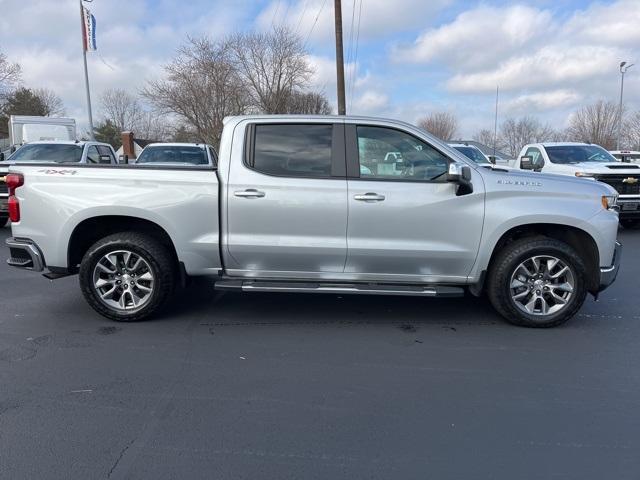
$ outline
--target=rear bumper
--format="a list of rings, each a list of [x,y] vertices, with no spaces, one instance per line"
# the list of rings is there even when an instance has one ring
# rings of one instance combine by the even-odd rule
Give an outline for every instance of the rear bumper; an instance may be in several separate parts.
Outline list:
[[[29,239],[19,238],[7,238],[6,243],[10,251],[10,256],[7,260],[7,263],[11,266],[39,272],[43,271],[45,267],[45,262],[42,253],[36,244]]]
[[[599,293],[609,287],[615,280],[617,276],[621,259],[622,250],[622,246],[617,240],[611,266],[605,267],[600,267],[600,279],[598,291]]]

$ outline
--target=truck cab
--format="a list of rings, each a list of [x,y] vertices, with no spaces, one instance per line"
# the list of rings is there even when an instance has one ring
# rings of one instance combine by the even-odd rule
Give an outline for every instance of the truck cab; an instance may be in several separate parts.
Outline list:
[[[601,146],[587,143],[559,142],[529,144],[524,146],[515,162],[515,168],[537,172],[558,174],[571,176],[603,182],[615,188],[619,195],[618,200],[620,223],[627,228],[633,228],[640,225],[640,164],[624,163],[619,161]]]

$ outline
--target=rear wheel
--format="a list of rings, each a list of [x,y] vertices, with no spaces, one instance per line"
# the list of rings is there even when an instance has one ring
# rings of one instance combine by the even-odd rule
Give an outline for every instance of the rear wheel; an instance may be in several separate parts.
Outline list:
[[[8,216],[4,215],[0,215],[0,228],[1,228],[7,225],[9,219]]]
[[[622,219],[620,220],[620,224],[626,229],[635,229],[639,227],[640,225],[640,219],[633,218],[631,219]]]
[[[502,251],[498,253],[490,268],[487,289],[490,300],[496,310],[512,324],[530,327],[551,327],[559,325],[573,317],[583,304],[586,297],[586,269],[582,260],[572,247],[558,240],[542,237],[521,239],[506,245]]]
[[[90,247],[82,260],[79,276],[80,285],[85,298],[96,311],[106,317],[118,321],[137,321],[157,313],[169,298],[175,287],[175,262],[166,247],[149,236],[133,232],[124,232],[108,236],[100,240]]]

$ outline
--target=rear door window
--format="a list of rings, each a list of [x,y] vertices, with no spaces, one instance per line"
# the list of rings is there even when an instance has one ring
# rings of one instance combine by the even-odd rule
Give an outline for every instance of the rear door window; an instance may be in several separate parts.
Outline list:
[[[332,162],[332,144],[333,126],[329,124],[256,124],[255,128],[253,148],[253,152],[248,155],[247,162],[249,167],[266,174],[279,176],[317,178],[326,178],[331,176]]]

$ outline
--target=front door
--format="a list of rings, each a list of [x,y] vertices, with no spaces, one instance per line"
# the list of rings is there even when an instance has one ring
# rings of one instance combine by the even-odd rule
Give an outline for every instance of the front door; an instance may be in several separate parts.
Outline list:
[[[484,187],[479,175],[472,167],[473,193],[456,196],[457,185],[446,181],[446,173],[451,159],[435,146],[409,132],[384,126],[366,125],[346,125],[347,133],[348,191],[349,213],[347,242],[348,254],[345,271],[364,280],[373,280],[430,282],[459,281],[467,277],[476,259],[482,231],[484,212]]]
[[[228,248],[227,269],[230,276],[316,278],[331,277],[343,272],[346,255],[347,199],[344,152],[344,125],[328,123],[290,124],[278,123],[258,123],[247,126],[244,161],[231,164],[227,192],[227,215],[228,235],[226,241]]]

